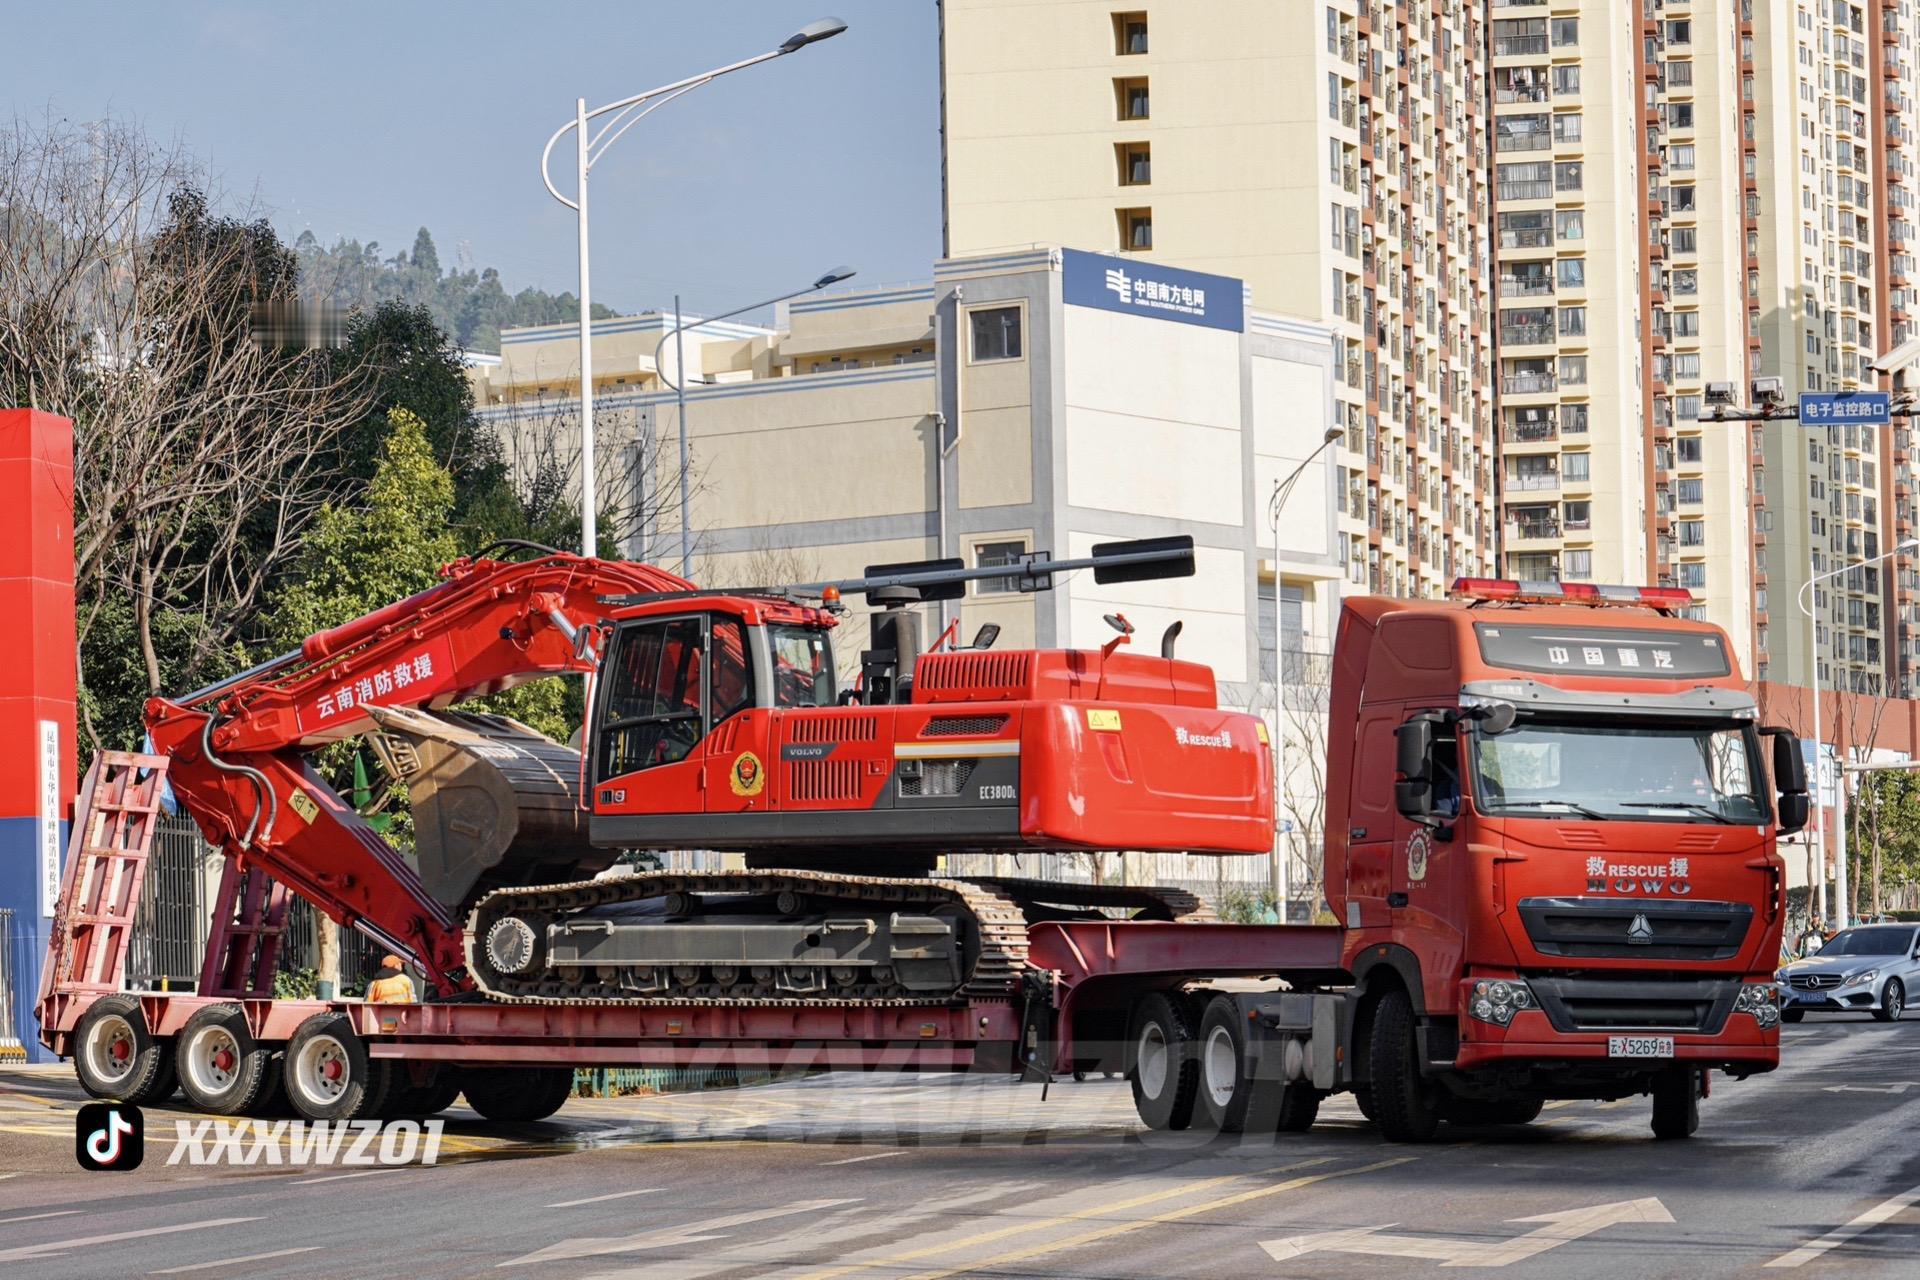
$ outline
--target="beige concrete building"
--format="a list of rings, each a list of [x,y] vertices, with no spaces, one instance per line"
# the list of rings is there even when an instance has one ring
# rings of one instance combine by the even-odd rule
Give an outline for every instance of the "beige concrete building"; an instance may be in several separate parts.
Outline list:
[[[1495,561],[1492,319],[1486,302],[1490,157],[1487,150],[1485,27],[1478,7],[1218,0],[1205,4],[1060,0],[1014,5],[987,0],[945,0],[941,7],[946,237],[950,254],[1008,253],[1033,242],[1058,242],[1245,278],[1256,307],[1324,320],[1339,342],[1336,423],[1345,429],[1336,497],[1340,560],[1353,587],[1402,594],[1438,594],[1457,575],[1491,571]],[[1303,586],[1286,573],[1281,602]]]

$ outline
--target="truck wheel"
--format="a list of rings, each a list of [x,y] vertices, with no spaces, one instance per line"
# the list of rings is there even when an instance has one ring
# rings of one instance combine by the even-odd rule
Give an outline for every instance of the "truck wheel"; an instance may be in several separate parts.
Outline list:
[[[180,1087],[197,1109],[215,1115],[238,1115],[249,1111],[270,1095],[277,1085],[278,1066],[273,1050],[253,1039],[243,1008],[234,1002],[205,1006],[190,1017],[177,1040],[176,1063]]]
[[[1388,1140],[1398,1142],[1426,1142],[1438,1131],[1439,1115],[1432,1084],[1420,1076],[1412,1001],[1402,989],[1387,991],[1375,1007],[1369,1049],[1370,1084],[1378,1128]]]
[[[1452,1098],[1442,1101],[1441,1117],[1449,1123],[1466,1127],[1485,1127],[1529,1124],[1538,1117],[1543,1109],[1543,1101],[1539,1099],[1506,1099],[1494,1101],[1475,1099]]]
[[[1699,1070],[1689,1066],[1677,1066],[1664,1069],[1655,1075],[1652,1089],[1653,1105],[1651,1127],[1656,1139],[1683,1139],[1691,1136],[1698,1127]]]
[[[285,1092],[296,1111],[307,1120],[339,1120],[370,1119],[378,1116],[391,1088],[393,1074],[389,1060],[372,1058],[345,1013],[331,1011],[315,1014],[301,1023],[287,1043],[283,1072]]]
[[[74,1062],[76,1075],[84,1090],[91,1096],[136,1105],[156,1104],[169,1098],[177,1087],[171,1044],[150,1034],[139,999],[129,994],[111,994],[96,1000],[79,1019],[74,1031]]]
[[[1279,1132],[1307,1132],[1316,1121],[1321,1099],[1320,1092],[1304,1082],[1295,1082],[1284,1085],[1279,1103],[1276,1127]]]
[[[1875,1019],[1885,1022],[1899,1021],[1904,1011],[1904,986],[1898,978],[1889,980],[1884,989],[1879,1007],[1872,1012]]]
[[[1806,1010],[1795,1008],[1786,1008],[1781,1010],[1782,1021],[1786,1023],[1801,1023],[1804,1017]]]
[[[1246,1071],[1246,1030],[1236,1002],[1228,996],[1217,996],[1207,1003],[1201,1025],[1199,1044],[1200,1083],[1197,1092],[1203,1122],[1208,1129],[1222,1133],[1238,1133],[1249,1127],[1256,1093],[1277,1093],[1282,1086],[1279,1081],[1255,1081]]]
[[[470,1068],[464,1074],[463,1092],[469,1105],[486,1119],[503,1122],[528,1122],[546,1119],[559,1110],[571,1095],[574,1081],[574,1069],[570,1067],[544,1068]]]
[[[1182,1002],[1158,991],[1145,996],[1137,1005],[1128,1044],[1127,1071],[1137,1112],[1144,1123],[1155,1130],[1184,1130],[1190,1126],[1199,1080],[1199,1068],[1192,1026]]]

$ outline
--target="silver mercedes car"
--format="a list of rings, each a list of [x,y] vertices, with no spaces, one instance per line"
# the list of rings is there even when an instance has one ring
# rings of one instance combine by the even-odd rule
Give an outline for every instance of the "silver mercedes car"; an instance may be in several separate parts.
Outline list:
[[[1812,956],[1786,964],[1775,974],[1781,993],[1782,1017],[1787,1022],[1799,1022],[1807,1011],[1870,1012],[1881,1021],[1896,1021],[1920,990],[1920,926],[1904,923],[1860,925],[1839,932]]]

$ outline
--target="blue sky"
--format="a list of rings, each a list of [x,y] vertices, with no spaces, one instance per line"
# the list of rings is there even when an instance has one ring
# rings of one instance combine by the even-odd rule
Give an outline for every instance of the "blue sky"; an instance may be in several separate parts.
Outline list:
[[[257,201],[288,239],[309,228],[327,244],[340,236],[379,241],[384,256],[410,246],[418,226],[432,229],[443,266],[455,266],[463,246],[474,266],[498,266],[507,287],[574,288],[576,274],[574,218],[545,192],[537,173],[540,148],[584,95],[590,107],[769,49],[806,21],[832,14],[850,23],[840,37],[701,87],[634,127],[595,169],[592,186],[594,297],[629,312],[683,293],[689,310],[715,311],[796,287],[844,261],[869,285],[926,278],[940,245],[937,22],[933,0],[551,0],[547,3],[372,3],[344,0],[297,6],[213,0],[151,4],[64,1],[11,7],[6,21],[7,69],[0,86],[10,114],[127,118],[198,153],[232,202]],[[570,139],[556,148],[556,183],[571,191]]]

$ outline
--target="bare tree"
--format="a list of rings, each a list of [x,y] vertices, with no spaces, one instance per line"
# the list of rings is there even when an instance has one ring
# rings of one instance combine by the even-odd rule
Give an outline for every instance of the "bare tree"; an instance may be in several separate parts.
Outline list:
[[[81,640],[110,597],[130,597],[149,692],[161,691],[161,666],[155,639],[158,613],[184,614],[193,634],[183,674],[190,679],[228,653],[305,526],[336,490],[328,447],[365,409],[361,379],[322,350],[290,351],[254,339],[256,309],[294,299],[294,269],[266,224],[212,216],[201,173],[186,155],[112,119],[76,127],[55,119],[36,124],[17,119],[0,133],[0,396],[69,417],[75,424],[75,569]]]

